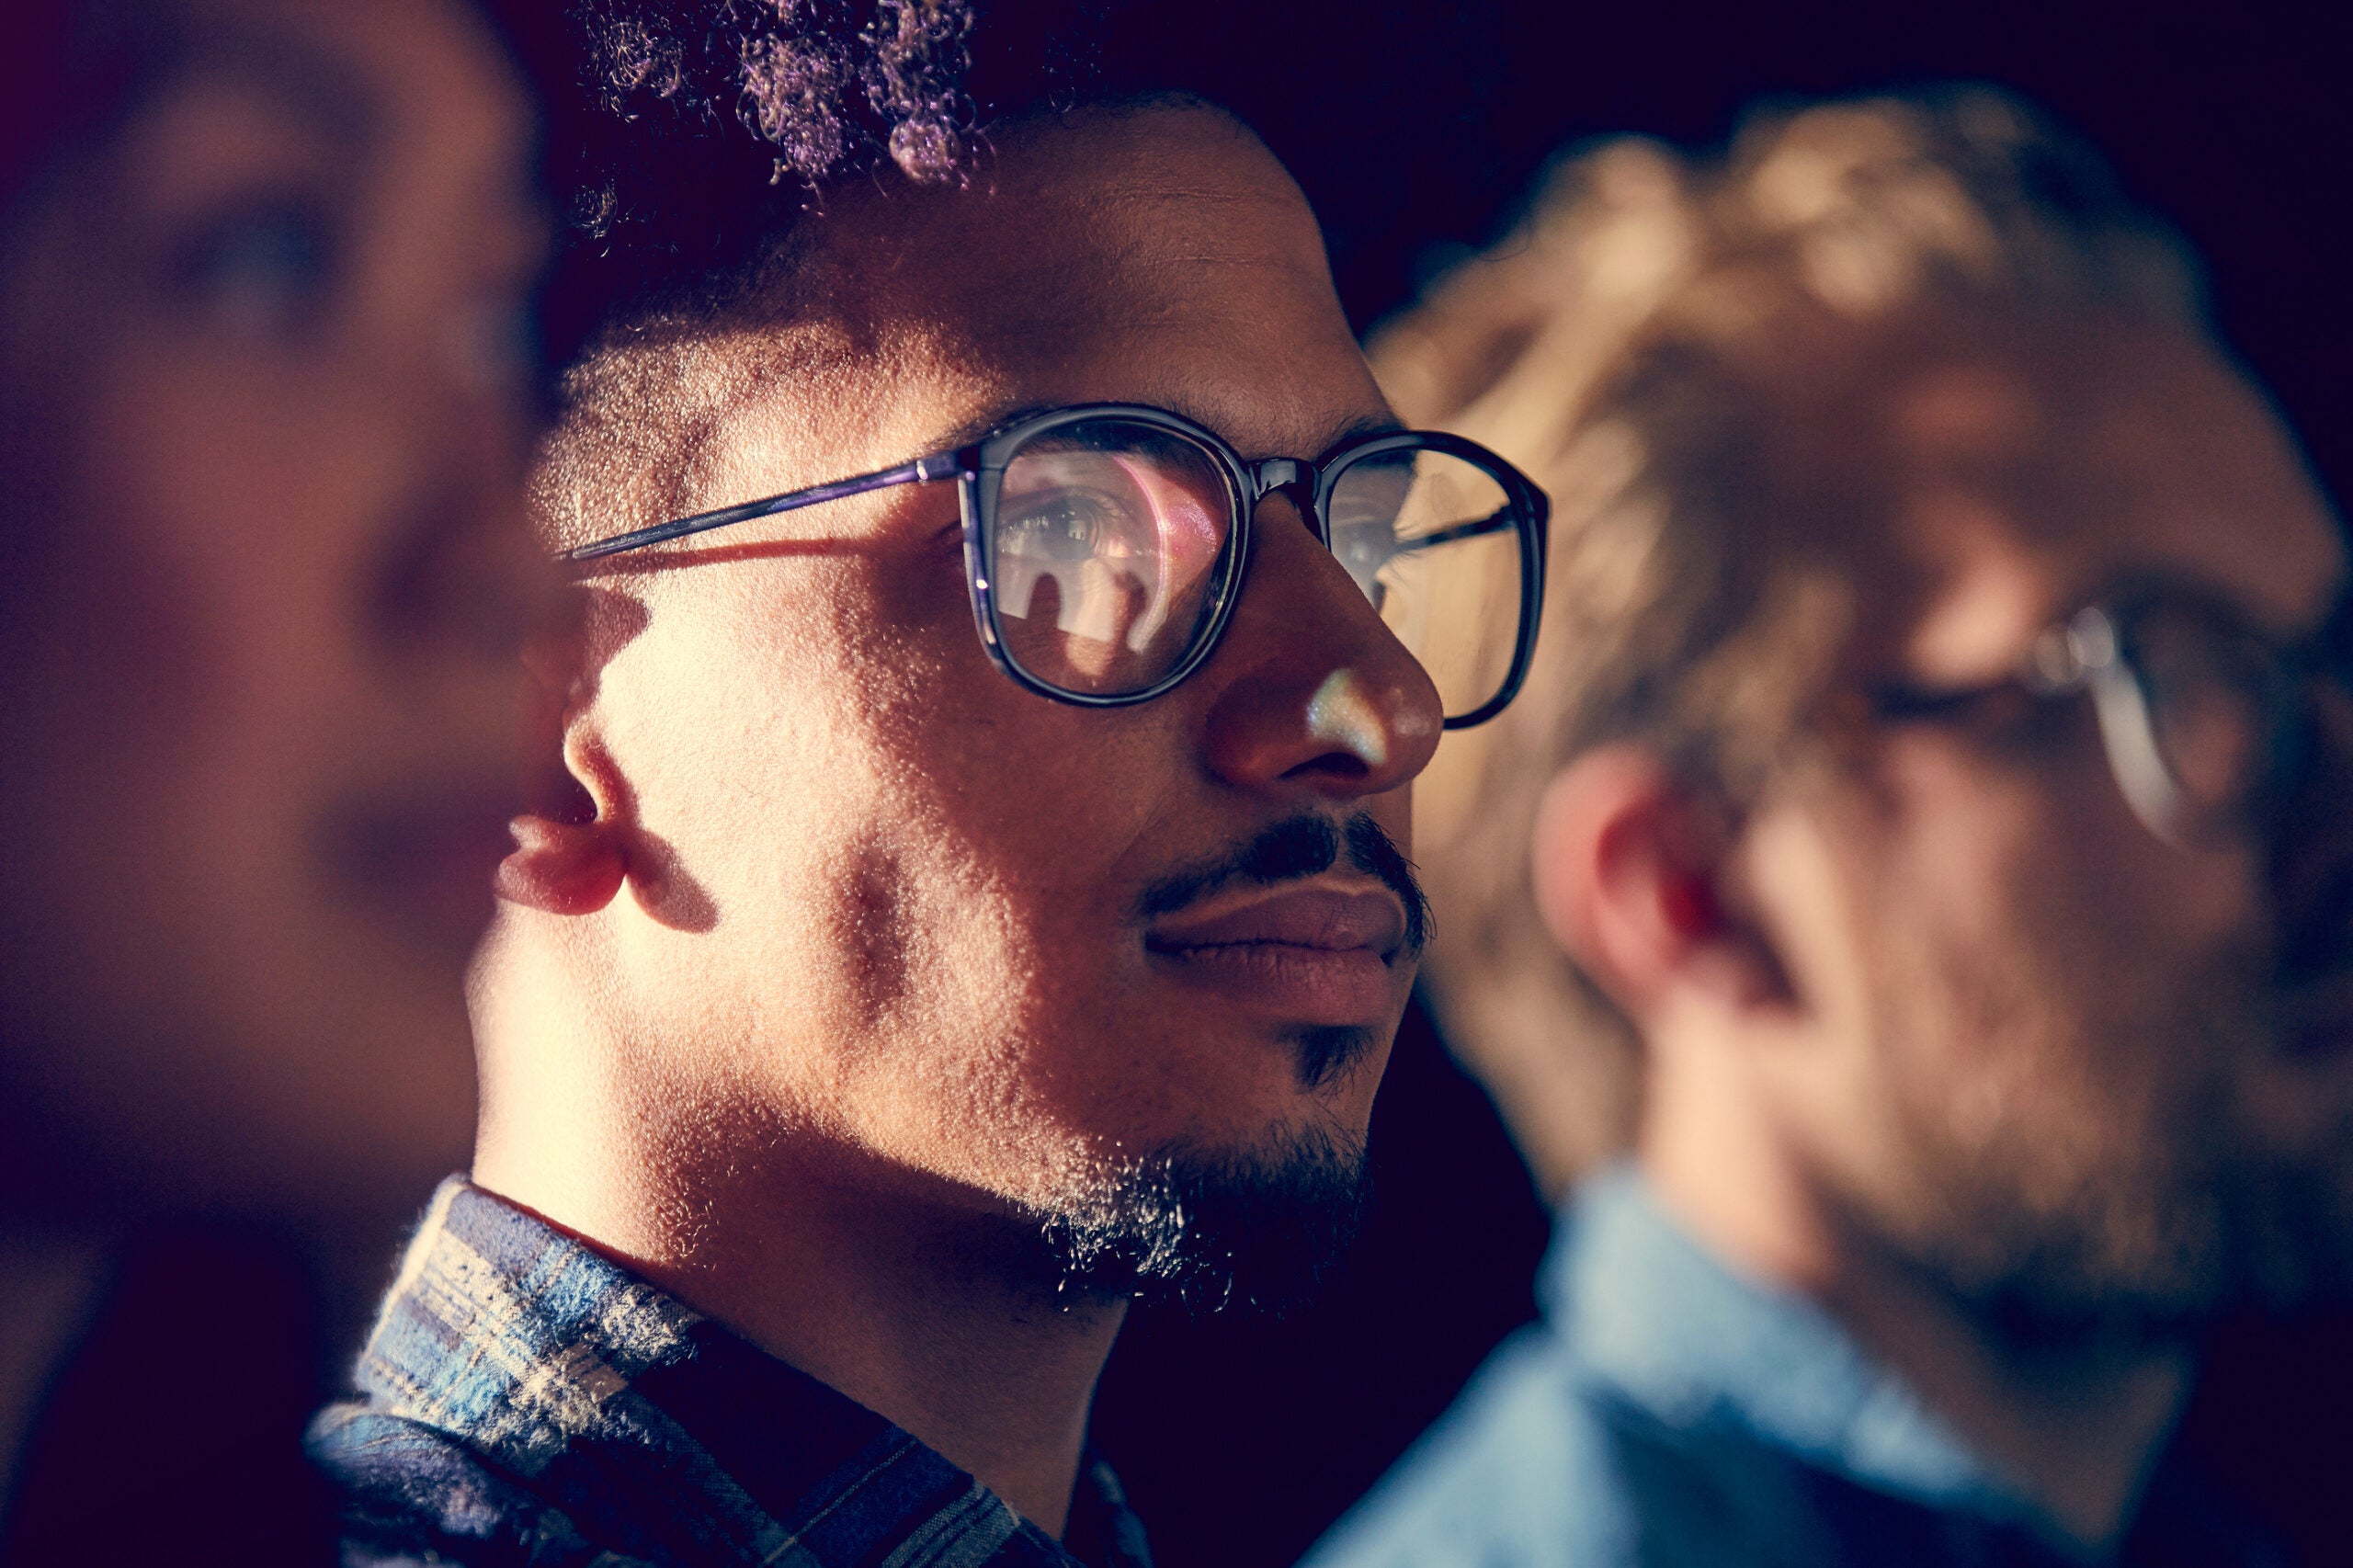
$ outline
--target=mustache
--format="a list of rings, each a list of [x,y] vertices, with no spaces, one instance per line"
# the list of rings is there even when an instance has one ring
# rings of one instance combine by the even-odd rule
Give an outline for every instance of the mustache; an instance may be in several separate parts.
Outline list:
[[[1416,958],[1427,945],[1430,925],[1429,905],[1410,860],[1370,813],[1358,812],[1339,824],[1320,814],[1302,814],[1270,825],[1229,854],[1208,863],[1178,870],[1148,885],[1138,901],[1138,916],[1148,920],[1176,913],[1236,884],[1268,886],[1321,875],[1342,862],[1381,882],[1398,898],[1405,913],[1404,954]]]

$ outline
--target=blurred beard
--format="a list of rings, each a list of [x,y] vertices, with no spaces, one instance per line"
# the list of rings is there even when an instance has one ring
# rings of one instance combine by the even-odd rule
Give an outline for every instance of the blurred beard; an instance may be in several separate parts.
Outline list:
[[[1850,1193],[1864,1228],[1995,1334],[2019,1346],[2188,1339],[2236,1309],[2286,1312],[2353,1295],[2353,1114],[2341,1114],[2284,1142],[2256,1112],[2254,1077],[2283,1053],[2268,956],[2235,952],[2159,988],[2153,975],[2131,1017],[2085,1025],[2067,1014],[2063,959],[1982,965],[1963,981],[1925,961],[1926,953],[1874,953],[1884,985],[1878,1039],[1890,1064],[1889,1110],[1909,1160],[1904,1199]]]
[[[1367,1166],[1362,1145],[1317,1128],[1291,1134],[1271,1151],[1248,1156],[1211,1155],[1180,1145],[1123,1166],[1082,1197],[1058,1205],[1039,1221],[1044,1258],[1061,1299],[1115,1296],[1180,1303],[1195,1313],[1237,1310],[1280,1315],[1304,1305],[1355,1237],[1364,1205]]]

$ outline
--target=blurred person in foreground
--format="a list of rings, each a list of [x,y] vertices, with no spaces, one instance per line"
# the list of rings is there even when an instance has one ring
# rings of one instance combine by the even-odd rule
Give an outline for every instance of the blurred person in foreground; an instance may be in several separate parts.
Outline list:
[[[1756,123],[1711,166],[1623,142],[1566,165],[1513,244],[1463,267],[1374,350],[1399,406],[1523,460],[1560,506],[1544,652],[1518,708],[1427,792],[1424,848],[1442,931],[1441,1008],[1551,1188],[1569,1196],[1540,1288],[1548,1320],[1497,1353],[1449,1415],[1310,1559],[1314,1564],[2281,1562],[2262,1524],[2198,1469],[2164,1458],[2211,1324],[2249,1301],[2282,1307],[2341,1290],[2353,1248],[2353,694],[2347,690],[2344,540],[2278,418],[2203,326],[2179,244],[2119,199],[2098,161],[1990,90],[1821,105]]]
[[[1517,472],[1465,441],[1400,434],[1343,319],[1313,215],[1281,166],[1222,111],[1175,97],[979,115],[961,97],[962,58],[995,49],[961,7],[904,4],[855,37],[773,12],[679,35],[650,4],[590,12],[587,224],[559,290],[597,315],[534,490],[548,543],[573,561],[590,605],[579,635],[539,646],[547,778],[499,878],[502,911],[473,983],[485,1111],[471,1179],[442,1187],[360,1363],[363,1399],[323,1416],[313,1449],[352,1493],[351,1560],[1143,1563],[1142,1528],[1086,1443],[1092,1389],[1134,1295],[1179,1291],[1204,1308],[1281,1304],[1309,1287],[1350,1228],[1369,1112],[1422,948],[1421,895],[1404,856],[1408,785],[1450,721],[1472,722],[1507,699],[1531,636],[1542,502]]]
[[[439,0],[161,0],[18,9],[0,29],[12,72],[0,149],[0,1557],[13,1562],[252,1561],[303,1511],[302,1421],[327,1387],[329,1347],[381,1287],[382,1251],[466,1144],[473,1100],[461,982],[519,777],[517,639],[554,597],[524,521],[523,480],[536,413],[526,315],[546,229],[532,186],[528,105],[494,38],[469,9]]]

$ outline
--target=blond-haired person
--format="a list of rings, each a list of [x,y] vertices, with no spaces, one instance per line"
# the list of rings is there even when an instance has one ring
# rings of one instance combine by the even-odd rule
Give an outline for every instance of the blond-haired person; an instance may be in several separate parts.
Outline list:
[[[1711,165],[1629,141],[1566,165],[1512,244],[1461,268],[1375,348],[1400,413],[1482,438],[1529,469],[1557,500],[1546,646],[1518,709],[1426,784],[1418,828],[1440,931],[1434,983],[1461,1049],[1491,1085],[1547,1188],[1570,1195],[1540,1290],[1548,1321],[1497,1353],[1460,1404],[1313,1559],[1318,1568],[1412,1563],[1916,1563],[2283,1560],[2206,1479],[2165,1458],[2206,1324],[2229,1305],[2336,1290],[2353,1255],[2353,852],[2341,533],[2277,418],[2208,335],[2179,245],[2118,199],[2100,163],[1995,92],[1956,90],[1810,108],[1758,121]]]

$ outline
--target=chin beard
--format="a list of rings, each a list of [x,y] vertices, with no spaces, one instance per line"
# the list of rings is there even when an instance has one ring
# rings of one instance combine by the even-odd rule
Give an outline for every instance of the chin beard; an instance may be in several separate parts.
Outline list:
[[[2187,988],[2172,1034],[2152,1038],[2147,1051],[2178,1075],[2131,1120],[2102,1121],[2104,1112],[2127,1096],[2080,1084],[2048,1101],[2069,1108],[2064,1121],[2043,1120],[1964,1151],[1923,1103],[1905,1116],[1926,1189],[1941,1195],[1936,1211],[1884,1233],[1902,1256],[2005,1341],[2027,1348],[2066,1348],[2091,1343],[2178,1343],[2195,1339],[2224,1316],[2250,1311],[2282,1314],[2353,1298],[2353,1124],[2341,1121],[2303,1149],[2273,1148],[2245,1096],[2245,1066],[2281,1051],[2257,969],[2218,965]],[[2054,1169],[2046,1156],[2088,1128],[2102,1157]]]
[[[1977,1318],[2007,1342],[2026,1347],[2063,1347],[2092,1343],[2179,1343],[2196,1339],[2225,1316],[2245,1312],[2282,1315],[2353,1300],[2353,1212],[2342,1186],[2303,1167],[2249,1159],[2155,1193],[2092,1193],[2073,1211],[2006,1227],[1990,1219],[1969,1246],[1931,1249],[1920,1260]]]
[[[1304,1305],[1356,1235],[1364,1205],[1367,1170],[1363,1143],[1313,1128],[1290,1134],[1270,1150],[1245,1155],[1207,1153],[1182,1145],[1166,1148],[1120,1169],[1093,1190],[1042,1215],[1039,1223],[1042,1264],[1060,1299],[1118,1297],[1181,1303],[1196,1314],[1236,1310],[1280,1315]]]

